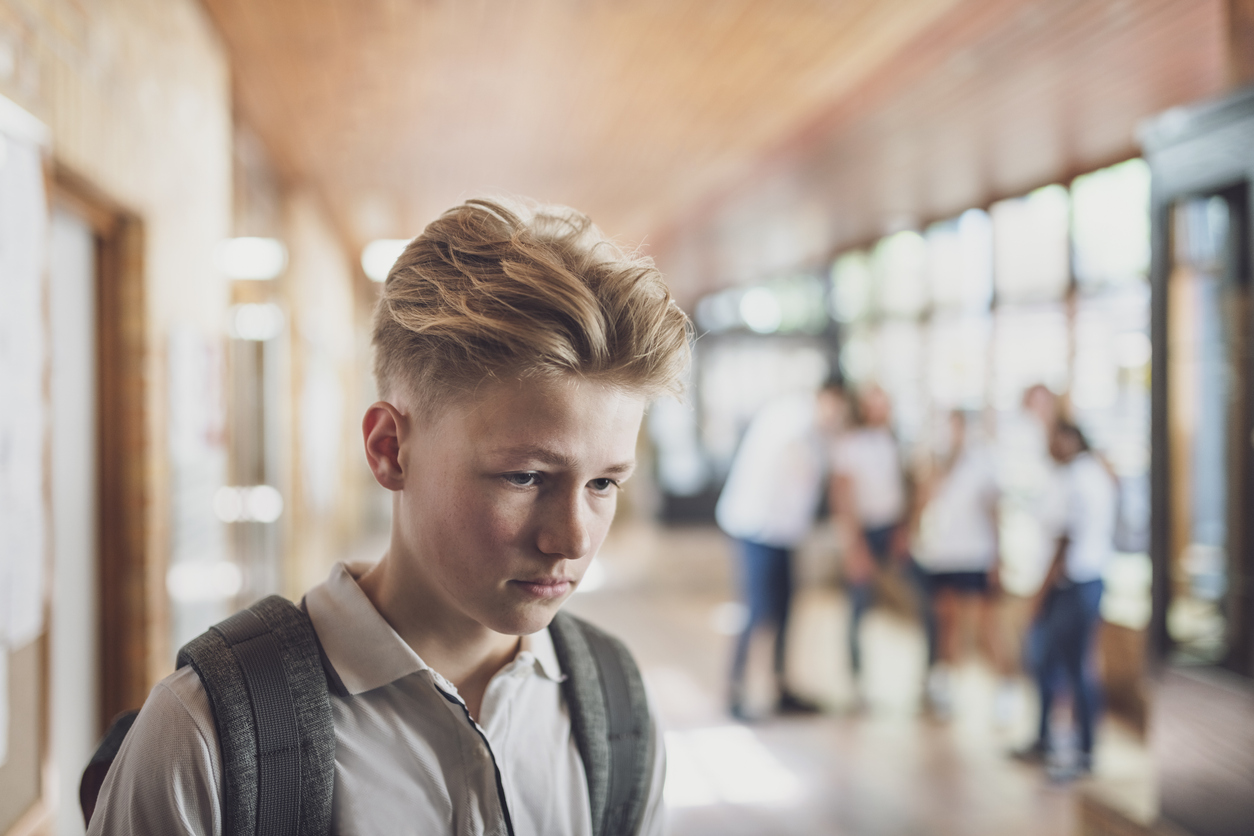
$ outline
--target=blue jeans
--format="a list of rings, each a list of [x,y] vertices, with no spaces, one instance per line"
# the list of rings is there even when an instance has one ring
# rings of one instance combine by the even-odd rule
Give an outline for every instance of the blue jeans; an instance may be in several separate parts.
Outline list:
[[[778,688],[783,692],[786,654],[786,634],[793,587],[792,572],[793,555],[790,549],[738,539],[736,543],[740,565],[742,599],[748,608],[746,622],[735,644],[730,677],[731,698],[736,703],[742,694],[744,675],[751,637],[758,628],[774,624],[775,628],[774,657],[774,672]]]
[[[1040,695],[1041,710],[1038,743],[1047,748],[1051,746],[1050,713],[1060,685],[1065,682],[1073,696],[1074,712],[1078,728],[1080,752],[1084,758],[1091,758],[1096,721],[1100,711],[1100,687],[1088,663],[1100,618],[1100,604],[1103,587],[1101,579],[1057,587],[1047,593],[1041,611],[1031,629],[1029,638]]]

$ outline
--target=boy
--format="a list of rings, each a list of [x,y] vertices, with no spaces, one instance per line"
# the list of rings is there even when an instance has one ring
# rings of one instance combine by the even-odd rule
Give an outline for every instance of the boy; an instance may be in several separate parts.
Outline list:
[[[336,685],[331,698],[335,734],[332,833],[592,834],[587,777],[560,684],[564,678],[547,626],[578,584],[608,531],[620,486],[632,474],[638,429],[649,398],[676,389],[688,357],[688,323],[650,262],[624,256],[580,214],[564,208],[518,208],[476,199],[445,213],[410,244],[390,273],[374,317],[375,374],[382,400],[370,407],[362,423],[366,455],[378,483],[394,493],[390,549],[375,566],[337,564],[327,581],[309,592],[304,602]],[[223,833],[222,759],[205,688],[190,665],[156,686],[106,778],[90,833]],[[654,723],[654,753],[639,833],[660,833],[663,756]]]

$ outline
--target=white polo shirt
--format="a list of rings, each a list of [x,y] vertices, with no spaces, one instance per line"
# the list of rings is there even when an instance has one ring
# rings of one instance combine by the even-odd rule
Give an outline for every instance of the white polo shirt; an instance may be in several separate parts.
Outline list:
[[[716,521],[723,531],[733,537],[782,548],[791,548],[801,543],[813,528],[822,490],[822,482],[826,469],[825,441],[817,426],[815,397],[811,394],[801,394],[782,398],[767,405],[754,416],[738,449],[715,511]]]
[[[1060,486],[1065,498],[1065,517],[1056,527],[1056,537],[1068,537],[1068,544],[1064,557],[1066,578],[1075,584],[1100,579],[1112,554],[1116,515],[1116,487],[1114,481],[1103,465],[1090,453],[1081,453],[1060,469]]]
[[[853,483],[854,503],[860,525],[867,530],[900,523],[906,515],[906,497],[900,455],[896,440],[887,427],[863,427],[848,433],[836,444],[833,455],[834,472],[850,479]]]
[[[349,693],[346,698],[331,694],[336,743],[332,833],[341,834],[442,834],[503,836],[507,832],[493,765],[498,766],[516,836],[590,836],[592,829],[586,778],[559,685],[564,679],[547,629],[523,638],[519,654],[492,678],[485,693],[478,725],[469,721],[455,687],[423,662],[379,614],[355,581],[370,565],[338,563],[327,580],[307,594],[306,607],[327,656]],[[190,665],[169,676],[153,689],[110,770],[93,817],[89,834],[222,834],[222,772],[215,726],[205,690]],[[661,800],[665,757],[659,728],[654,722],[656,758],[641,834],[660,835],[663,823]]]
[[[987,572],[993,567],[997,557],[996,505],[999,497],[995,466],[992,455],[986,448],[971,446],[963,450],[948,472],[941,479],[923,512],[915,551],[918,562],[932,572]]]

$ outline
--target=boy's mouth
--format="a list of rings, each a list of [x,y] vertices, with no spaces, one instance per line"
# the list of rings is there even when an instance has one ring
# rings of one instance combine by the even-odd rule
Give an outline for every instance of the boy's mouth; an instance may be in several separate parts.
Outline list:
[[[541,578],[529,580],[514,580],[509,582],[529,595],[542,599],[562,597],[571,589],[575,579],[563,577]]]

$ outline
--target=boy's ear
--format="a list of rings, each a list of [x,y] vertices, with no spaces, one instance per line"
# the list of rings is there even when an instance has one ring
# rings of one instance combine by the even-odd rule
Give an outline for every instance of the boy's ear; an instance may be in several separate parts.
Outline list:
[[[388,490],[397,491],[404,487],[404,472],[400,457],[400,436],[406,419],[392,404],[380,400],[368,408],[363,419],[362,429],[366,454],[371,470],[379,484]]]

